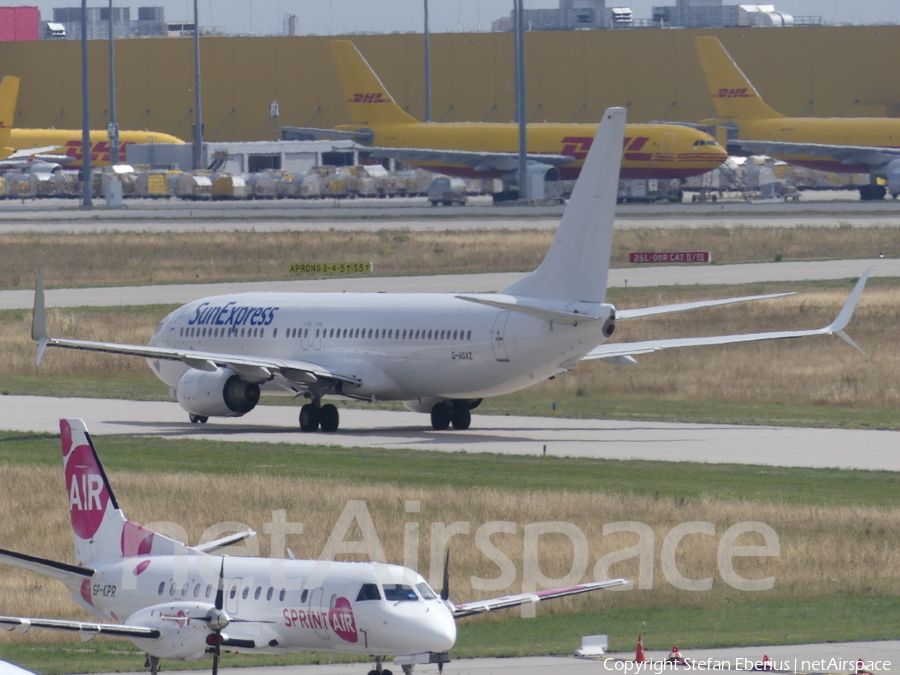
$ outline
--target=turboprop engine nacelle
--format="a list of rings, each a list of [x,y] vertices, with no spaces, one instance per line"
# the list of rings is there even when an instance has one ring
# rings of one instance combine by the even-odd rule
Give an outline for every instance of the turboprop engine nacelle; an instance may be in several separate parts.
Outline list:
[[[195,415],[233,417],[241,416],[251,411],[259,403],[260,389],[258,384],[245,381],[231,369],[225,368],[209,372],[195,369],[188,370],[181,378],[177,386],[176,395],[178,402],[184,410]]]
[[[203,658],[207,654],[208,645],[207,640],[214,630],[220,630],[229,624],[230,619],[225,613],[209,603],[187,602],[173,602],[149,607],[132,614],[125,622],[126,625],[144,626],[156,628],[162,633],[161,637],[154,639],[131,639],[143,650],[155,657],[178,660],[191,660]]]

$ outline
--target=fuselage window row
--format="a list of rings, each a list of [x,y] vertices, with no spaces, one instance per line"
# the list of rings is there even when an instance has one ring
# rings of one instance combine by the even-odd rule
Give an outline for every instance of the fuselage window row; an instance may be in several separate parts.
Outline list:
[[[380,329],[316,328],[315,337],[362,339],[413,340],[471,340],[471,330],[466,330],[402,329]],[[187,327],[181,327],[179,336],[192,338],[197,337],[265,337],[265,328],[231,329]],[[307,338],[309,334],[309,328],[288,328],[284,334],[286,339],[299,338]],[[271,337],[276,338],[279,330],[275,327]]]

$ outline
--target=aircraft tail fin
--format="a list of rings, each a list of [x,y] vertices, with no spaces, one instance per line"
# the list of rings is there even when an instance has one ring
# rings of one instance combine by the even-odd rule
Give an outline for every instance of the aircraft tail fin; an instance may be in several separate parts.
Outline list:
[[[718,117],[724,119],[759,119],[784,117],[766,103],[717,38],[713,37],[695,37],[695,44]]]
[[[20,81],[18,77],[4,76],[0,82],[0,159],[7,157],[14,152],[10,142],[11,130],[14,124],[16,107]]]
[[[403,110],[392,97],[371,67],[352,42],[347,40],[332,40],[331,48],[353,124],[364,126],[388,124],[411,124],[419,122]]]
[[[61,419],[60,424],[61,446],[65,472],[65,480],[75,544],[76,558],[81,565],[91,566],[95,561],[112,560],[140,556],[163,555],[192,552],[190,548],[181,543],[127,520],[117,502],[84,422],[79,419]]]
[[[613,224],[616,206],[626,115],[625,108],[609,108],[605,112],[553,241],[541,265],[534,272],[500,292],[505,294],[575,302],[604,303],[612,244]]]

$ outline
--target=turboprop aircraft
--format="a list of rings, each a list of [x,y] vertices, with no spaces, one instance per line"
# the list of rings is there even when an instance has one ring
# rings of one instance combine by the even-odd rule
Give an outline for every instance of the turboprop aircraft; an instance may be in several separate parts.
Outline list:
[[[883,199],[888,189],[895,198],[900,192],[900,118],[810,118],[787,117],[777,112],[766,103],[716,37],[696,37],[695,43],[718,117],[701,123],[726,128],[728,151],[748,154],[765,154],[795,165],[823,171],[846,173],[869,173],[871,183],[859,188],[861,200]],[[889,186],[878,185],[877,178],[887,179]]]
[[[518,125],[511,123],[423,123],[409,115],[399,106],[352,42],[335,39],[331,47],[353,124],[330,129],[282,127],[286,130],[335,138],[349,138],[371,148],[371,157],[390,157],[409,164],[455,176],[481,178],[503,178],[505,193],[499,193],[498,200],[512,195],[511,184],[516,183],[518,167]],[[708,134],[690,127],[670,124],[630,124],[626,127],[622,153],[621,178],[683,178],[708,172],[725,161],[727,154]],[[595,124],[528,123],[528,160],[531,166],[545,171],[545,180],[567,180],[577,178],[596,131]]]
[[[472,411],[483,398],[513,392],[568,371],[583,360],[599,359],[614,365],[636,365],[635,355],[671,348],[800,337],[835,333],[859,350],[844,331],[870,272],[863,274],[835,321],[822,329],[603,344],[614,333],[616,321],[785,295],[777,294],[620,310],[605,301],[625,115],[624,108],[608,108],[551,246],[538,269],[496,294],[356,293],[248,293],[208,297],[187,304],[163,318],[147,346],[48,337],[41,277],[36,288],[32,336],[38,343],[38,364],[47,346],[144,357],[194,422],[206,422],[209,416],[241,416],[255,408],[263,391],[307,398],[298,417],[303,431],[335,431],[339,424],[338,409],[331,403],[322,405],[323,397],[403,401],[407,409],[430,414],[434,430],[468,429]]]
[[[82,130],[48,129],[20,129],[13,126],[19,86],[19,78],[6,75],[0,83],[0,165],[23,165],[33,161],[55,162],[70,168],[80,167],[83,162]],[[171,135],[157,132],[124,130],[119,133],[120,160],[124,163],[126,146],[134,144],[163,143],[183,143],[183,141]],[[111,163],[108,131],[90,131],[91,166],[105,166]]]
[[[416,571],[394,564],[215,556],[209,554],[255,534],[252,530],[192,547],[127,520],[115,497],[82,419],[61,419],[60,431],[68,501],[78,566],[0,549],[0,561],[60,580],[69,588],[75,603],[109,623],[11,617],[0,617],[0,626],[22,632],[35,628],[75,632],[88,639],[97,634],[127,638],[147,654],[151,673],[157,673],[160,659],[187,661],[212,656],[212,673],[216,675],[221,651],[268,654],[310,651],[372,655],[377,665],[370,675],[392,675],[381,667],[385,657],[392,656],[408,675],[416,663],[445,663],[456,638],[456,619],[468,616],[623,585],[624,579],[613,579],[456,605],[448,599],[448,568],[445,562],[443,590],[439,596]]]

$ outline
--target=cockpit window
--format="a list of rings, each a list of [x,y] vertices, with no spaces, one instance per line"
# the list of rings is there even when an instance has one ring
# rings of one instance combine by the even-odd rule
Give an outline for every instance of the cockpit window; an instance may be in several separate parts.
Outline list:
[[[377,584],[371,583],[363,584],[356,599],[357,602],[371,600],[380,600],[381,596]]]
[[[423,582],[416,585],[416,588],[423,599],[428,600],[437,599],[438,597],[428,584]]]
[[[418,597],[411,586],[398,584],[385,584],[383,587],[385,599],[389,601],[413,601],[418,600]]]

